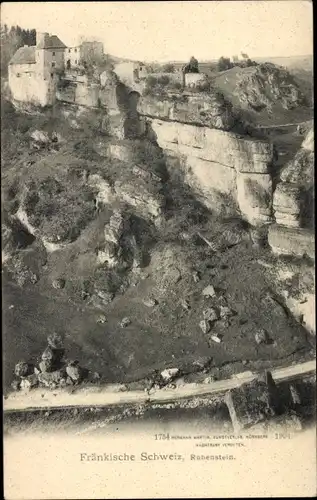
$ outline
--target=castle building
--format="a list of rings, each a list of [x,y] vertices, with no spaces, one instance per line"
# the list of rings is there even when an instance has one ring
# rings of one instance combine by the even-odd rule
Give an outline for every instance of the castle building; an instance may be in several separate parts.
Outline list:
[[[65,60],[66,69],[68,70],[73,69],[81,65],[89,64],[91,62],[97,62],[102,60],[104,56],[104,50],[102,42],[92,41],[84,41],[80,45],[72,47],[67,47],[64,54]]]
[[[37,33],[37,42],[35,46],[25,46],[18,49],[10,61],[8,70],[9,84],[13,99],[17,101],[27,102],[43,106],[50,105],[54,103],[56,96],[56,88],[59,77],[59,73],[65,69],[64,56],[66,45],[55,35],[51,35],[47,33]]]

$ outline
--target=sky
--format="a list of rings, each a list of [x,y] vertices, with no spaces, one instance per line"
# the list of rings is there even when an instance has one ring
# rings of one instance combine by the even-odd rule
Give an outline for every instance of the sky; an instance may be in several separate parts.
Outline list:
[[[1,6],[1,24],[18,25],[26,29],[34,28],[38,31],[47,32],[58,35],[66,45],[72,46],[77,44],[81,36],[88,38],[92,37],[102,40],[105,52],[117,56],[146,61],[190,60],[191,55],[202,61],[216,59],[223,55],[228,57],[244,52],[251,57],[311,55],[313,46],[312,5],[309,0],[197,1],[107,2],[3,2]]]

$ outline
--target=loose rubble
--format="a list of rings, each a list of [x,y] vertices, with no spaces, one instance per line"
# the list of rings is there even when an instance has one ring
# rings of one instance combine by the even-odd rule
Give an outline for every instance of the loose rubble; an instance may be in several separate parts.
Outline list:
[[[212,335],[211,334],[210,339],[217,343],[221,343],[222,342],[221,338],[217,335]]]
[[[155,299],[151,298],[146,298],[148,299],[143,300],[143,304],[148,307],[151,308],[155,306],[156,304],[157,306],[157,301]]]
[[[262,329],[259,329],[255,334],[255,340],[258,345],[263,344],[268,344],[270,341],[270,339],[266,330]]]
[[[122,319],[120,323],[120,325],[123,329],[124,328],[131,324],[131,320],[128,318],[126,317]]]
[[[202,295],[205,297],[211,297],[211,298],[216,296],[216,293],[214,288],[213,285],[209,285],[202,291]]]
[[[206,334],[210,331],[211,327],[210,322],[206,320],[201,320],[203,321],[200,321],[199,325],[204,334]]]
[[[106,323],[107,319],[105,315],[99,315],[97,318],[97,322],[98,324],[102,324]]]
[[[100,376],[96,371],[89,378],[89,371],[80,366],[79,361],[64,361],[65,348],[62,336],[56,333],[53,333],[47,337],[48,344],[41,356],[41,361],[36,365],[23,361],[17,363],[14,371],[17,378],[12,382],[11,386],[14,391],[24,390],[28,391],[39,386],[49,389],[63,388],[69,385],[76,385],[86,380],[94,382],[100,380]]]
[[[179,369],[177,368],[168,368],[170,369],[166,369],[161,372],[161,376],[166,383],[167,381],[167,383],[173,380],[179,373]]]
[[[215,322],[218,318],[218,316],[217,311],[213,308],[209,308],[203,311],[203,315],[204,319],[211,322]]]
[[[58,279],[56,279],[52,281],[52,284],[53,288],[58,289],[63,289],[65,286],[65,280],[60,278]]]

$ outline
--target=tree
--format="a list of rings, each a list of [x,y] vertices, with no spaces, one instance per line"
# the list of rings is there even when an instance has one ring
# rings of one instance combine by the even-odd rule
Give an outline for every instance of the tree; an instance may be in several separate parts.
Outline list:
[[[18,26],[12,26],[9,31],[7,24],[3,26],[1,26],[1,38],[0,36],[1,44],[1,75],[6,77],[8,70],[8,64],[17,49],[25,45],[36,45],[36,29],[26,30]]]
[[[199,73],[199,64],[197,59],[193,56],[190,58],[189,65],[189,73]]]
[[[173,73],[175,70],[175,68],[173,64],[172,63],[168,63],[163,66],[162,71],[168,73]]]
[[[184,74],[189,73],[199,73],[199,64],[197,59],[196,59],[192,56],[190,59],[189,63],[185,65],[182,69],[182,70]]]
[[[232,68],[233,66],[232,62],[231,64],[230,58],[226,58],[222,56],[218,61],[217,66],[217,68],[219,72],[227,70]]]

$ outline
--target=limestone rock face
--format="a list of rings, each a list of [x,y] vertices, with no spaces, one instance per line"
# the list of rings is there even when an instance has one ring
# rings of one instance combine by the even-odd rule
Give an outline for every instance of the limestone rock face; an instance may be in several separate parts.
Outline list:
[[[300,228],[285,227],[279,224],[274,224],[269,227],[268,240],[269,244],[273,251],[278,254],[302,256],[305,254],[314,260],[315,254],[315,242],[314,233],[308,229]]]
[[[151,119],[151,126],[158,144],[165,150],[178,155],[192,156],[209,161],[218,163],[235,169],[240,172],[261,173],[268,173],[273,159],[273,145],[262,141],[245,138],[234,133],[213,129],[206,127],[175,122],[168,122],[163,120]]]
[[[275,218],[277,223],[291,227],[300,227],[300,189],[297,185],[288,183],[280,183],[277,187],[274,194],[274,202]]]
[[[289,162],[283,170],[280,177],[282,182],[288,183],[292,183],[302,185],[312,185],[314,181],[314,152],[303,148],[301,148],[297,153],[294,158],[294,159]]]
[[[314,144],[313,140],[314,138],[313,129],[310,129],[307,134],[303,142],[301,147],[292,160],[287,163],[280,176],[280,182],[275,190],[273,202],[276,222],[284,225],[288,227],[313,227],[314,223]]]
[[[185,175],[185,180],[188,185],[192,187],[197,197],[209,208],[223,214],[229,214],[234,213],[237,207],[235,202],[236,194],[236,171],[232,168],[223,165],[219,163],[207,161],[193,156],[184,157],[181,163],[181,167]]]
[[[156,140],[165,152],[169,170],[180,169],[183,173],[185,182],[193,188],[198,198],[209,208],[225,214],[235,213],[239,210],[249,222],[258,225],[271,221],[272,201],[272,185],[270,171],[273,160],[273,145],[262,141],[242,137],[234,133],[207,127],[183,123],[160,120],[153,118],[150,125]]]
[[[302,144],[302,148],[309,151],[314,151],[314,131],[312,127],[308,132]]]
[[[272,177],[268,174],[255,174],[239,173],[237,177],[237,195],[239,207],[243,215],[250,223],[255,225],[260,221],[264,223],[267,223],[271,221],[272,202]]]
[[[140,114],[153,117],[185,123],[192,123],[224,130],[231,130],[235,123],[236,119],[232,111],[232,107],[230,103],[226,102],[221,94],[215,93],[205,94],[207,93],[179,93],[167,94],[160,98],[149,96],[142,96],[138,104],[138,110]]]

